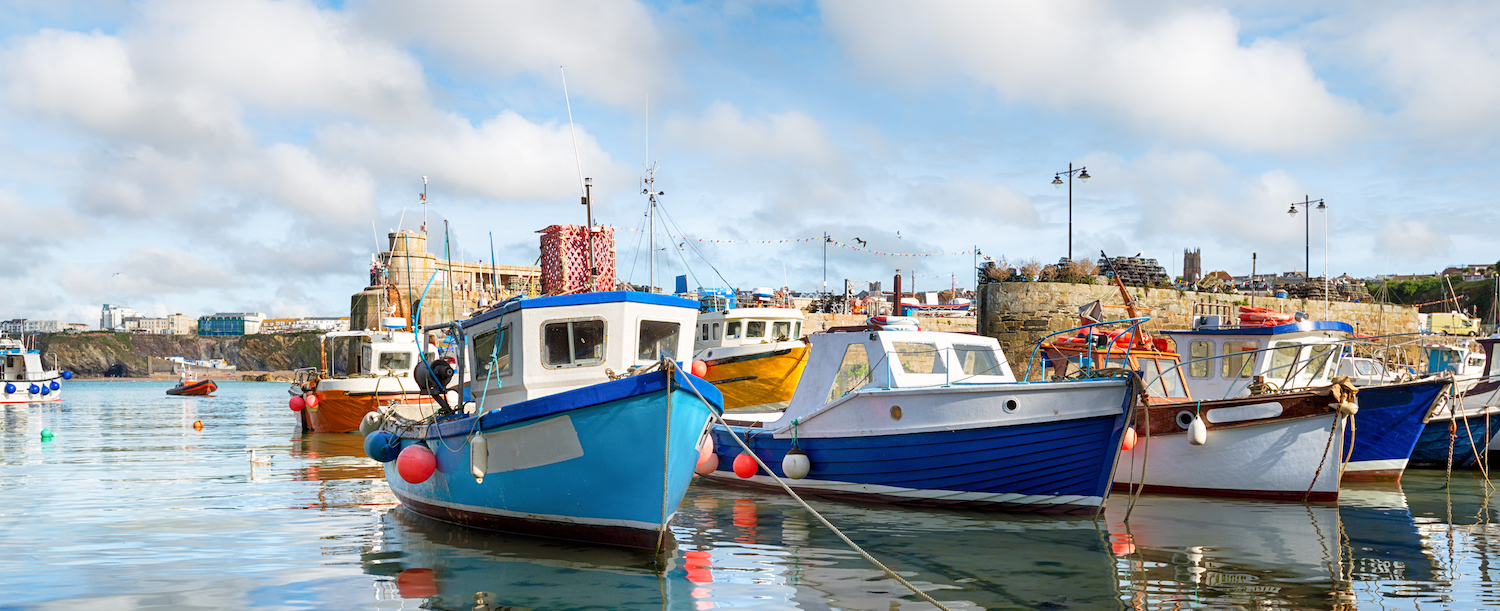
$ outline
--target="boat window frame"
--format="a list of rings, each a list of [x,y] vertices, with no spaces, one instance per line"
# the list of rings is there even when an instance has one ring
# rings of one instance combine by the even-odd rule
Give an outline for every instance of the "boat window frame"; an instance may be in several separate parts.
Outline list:
[[[1222,351],[1222,365],[1219,369],[1221,378],[1229,380],[1246,379],[1254,377],[1257,357],[1256,351],[1260,350],[1260,340],[1246,340],[1224,340]],[[1243,364],[1238,375],[1230,375],[1231,364],[1242,359]],[[1248,350],[1238,349],[1244,346],[1249,346]],[[1231,352],[1231,347],[1236,348],[1235,352]]]
[[[486,332],[474,335],[472,340],[474,363],[473,379],[477,380],[491,376],[496,377],[504,377],[510,375],[512,371],[511,362],[511,335],[510,330],[512,323],[506,322]],[[491,352],[495,353],[497,369],[493,374],[489,371],[489,362],[488,355],[481,350],[481,343],[489,336],[498,336],[496,343],[491,345]]]
[[[774,341],[787,341],[792,339],[791,330],[792,325],[790,321],[773,321],[771,325],[770,338]],[[783,333],[777,333],[777,329],[782,329]]]
[[[539,324],[539,360],[545,369],[561,369],[587,367],[603,365],[607,360],[607,352],[609,344],[609,325],[607,320],[600,316],[587,316],[545,320]],[[580,323],[597,322],[601,325],[600,340],[598,344],[598,358],[578,359],[575,343],[574,327]],[[569,362],[556,364],[549,363],[550,352],[547,343],[547,329],[549,325],[567,324]]]
[[[386,371],[398,374],[410,372],[414,365],[411,352],[403,350],[393,350],[389,351],[375,351],[375,369],[371,370],[371,374],[383,375]],[[404,365],[395,357],[404,357],[405,361]]]
[[[642,318],[637,323],[637,343],[635,347],[636,361],[656,362],[669,350],[668,358],[676,361],[681,341],[681,333],[682,323],[675,321],[667,321],[647,319]],[[671,334],[653,342],[653,357],[642,356],[642,348],[646,343],[647,323],[663,325],[669,325],[674,328]],[[664,345],[662,339],[672,338],[671,345]]]
[[[912,375],[941,375],[946,376],[948,372],[948,366],[944,358],[944,347],[936,343],[923,341],[890,341],[890,354],[893,358],[888,359],[890,363],[898,365],[901,373]],[[928,371],[915,371],[911,365],[915,364],[912,359],[908,359],[906,355],[924,355],[928,353],[929,348],[932,360]],[[920,351],[904,350],[900,346],[920,346],[924,348]]]
[[[719,322],[712,322],[712,341],[719,341],[721,338],[721,327]]]
[[[1007,377],[1003,366],[1006,362],[1003,353],[998,347],[984,344],[955,343],[950,346],[953,352],[953,360],[957,368],[967,376],[986,376]],[[972,371],[969,365],[967,356],[980,353],[987,354],[993,361],[993,367],[984,371]],[[979,363],[975,363],[976,369]]]
[[[1189,342],[1187,357],[1189,361],[1187,375],[1193,378],[1211,378],[1215,375],[1212,360],[1217,354],[1217,343],[1212,340],[1193,340]],[[1207,347],[1207,354],[1197,354],[1198,347]]]
[[[710,323],[702,323],[701,328],[700,341],[709,341],[710,337]]]
[[[767,329],[765,320],[746,320],[744,338],[747,339],[764,339],[767,337],[766,333]],[[759,334],[752,334],[752,328],[759,327]]]
[[[854,342],[847,345],[843,356],[830,384],[830,388],[824,404],[830,403],[843,397],[870,383],[873,379],[873,368],[870,361],[868,347],[862,342]],[[858,369],[861,365],[858,358],[851,359],[852,356],[862,357],[864,370],[862,374]]]
[[[725,339],[742,339],[742,335],[741,331],[742,327],[742,320],[732,320],[726,322],[725,331]]]

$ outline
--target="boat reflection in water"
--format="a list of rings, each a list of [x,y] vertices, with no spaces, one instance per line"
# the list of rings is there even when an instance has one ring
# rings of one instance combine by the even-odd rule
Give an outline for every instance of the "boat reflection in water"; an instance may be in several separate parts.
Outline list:
[[[572,608],[609,609],[692,609],[691,583],[675,557],[664,559],[664,570],[658,570],[651,552],[515,536],[454,525],[421,517],[401,507],[395,507],[380,516],[380,531],[376,545],[360,557],[365,573],[381,577],[375,582],[377,600],[422,599],[421,609],[479,610],[523,608],[549,609]]]
[[[324,481],[358,479],[384,479],[384,468],[366,455],[363,446],[364,439],[362,435],[342,433],[306,433],[292,439],[289,454],[293,457],[307,459],[307,464],[295,474],[294,479],[306,481]]]
[[[1342,527],[1341,532],[1347,551],[1346,575],[1351,582],[1432,582],[1441,571],[1436,561],[1425,547],[1405,494],[1400,487],[1371,485],[1352,487],[1345,485],[1339,500],[1339,513]]]
[[[1121,583],[1123,604],[1132,609],[1225,608],[1328,608],[1353,598],[1346,583],[1338,577],[1344,574],[1338,506],[1269,501],[1209,499],[1148,495],[1140,497],[1126,524],[1124,518],[1130,500],[1124,495],[1117,495],[1107,514],[1112,551],[1117,555],[1116,568]]]

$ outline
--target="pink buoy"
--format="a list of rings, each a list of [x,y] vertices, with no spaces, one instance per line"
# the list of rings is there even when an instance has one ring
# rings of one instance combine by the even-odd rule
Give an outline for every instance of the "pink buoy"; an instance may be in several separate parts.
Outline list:
[[[306,406],[303,397],[293,395],[289,401],[289,407],[291,411],[298,412],[302,411]]]
[[[703,361],[693,361],[690,366],[690,374],[701,378],[707,375],[707,364]]]
[[[743,479],[748,479],[753,476],[758,472],[758,465],[752,456],[747,453],[740,453],[733,462],[733,469],[736,475]]]
[[[436,467],[436,461],[435,456],[429,448],[419,443],[407,447],[401,451],[397,458],[397,470],[403,480],[409,483],[416,484],[424,482],[432,476]]]
[[[320,402],[318,396],[315,394],[307,394],[304,399],[305,404],[308,409],[313,409],[317,408]]]
[[[695,473],[701,475],[705,475],[715,470],[718,462],[713,439],[711,435],[704,435],[698,447],[699,453],[698,460],[696,464]]]
[[[1122,450],[1127,451],[1131,451],[1137,442],[1137,435],[1135,432],[1133,427],[1127,427],[1123,434],[1122,445]]]

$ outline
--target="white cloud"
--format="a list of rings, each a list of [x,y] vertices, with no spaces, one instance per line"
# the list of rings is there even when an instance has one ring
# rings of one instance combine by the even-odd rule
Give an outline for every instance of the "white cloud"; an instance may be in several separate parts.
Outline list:
[[[1375,250],[1388,257],[1394,256],[1400,259],[1406,259],[1406,263],[1429,262],[1447,257],[1452,250],[1452,242],[1448,235],[1435,231],[1427,221],[1391,218],[1385,222],[1375,240]]]
[[[796,111],[768,114],[762,118],[747,119],[734,104],[720,100],[713,103],[698,117],[677,117],[669,120],[663,130],[667,143],[697,150],[732,163],[776,163],[805,165],[813,169],[831,170],[842,161],[836,146],[823,126],[806,112]]]
[[[1139,133],[1196,144],[1213,143],[1250,150],[1284,152],[1333,146],[1355,137],[1364,121],[1359,105],[1330,93],[1297,47],[1271,39],[1258,39],[1242,45],[1237,21],[1227,10],[1171,4],[1157,13],[1126,14],[1113,3],[1085,0],[1030,4],[959,1],[915,3],[830,0],[823,5],[827,25],[874,79],[900,78],[915,86],[931,86],[956,73],[993,87],[1003,98],[1065,111],[1097,109],[1112,112]]]
[[[367,0],[355,8],[369,25],[394,39],[413,41],[447,56],[475,72],[507,78],[526,75],[561,84],[560,66],[567,70],[569,91],[628,108],[642,108],[651,94],[670,80],[674,70],[670,54],[648,8],[633,0],[586,0],[567,2],[547,2],[476,0],[443,0],[415,3],[398,0]]]

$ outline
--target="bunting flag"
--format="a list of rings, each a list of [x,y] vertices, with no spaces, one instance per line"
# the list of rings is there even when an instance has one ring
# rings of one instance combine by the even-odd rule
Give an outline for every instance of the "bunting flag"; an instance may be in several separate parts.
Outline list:
[[[702,243],[727,243],[764,244],[775,244],[814,242],[825,240],[822,236],[817,237],[773,240],[745,240],[694,238],[657,233],[656,236],[676,240],[687,240]],[[828,239],[828,244],[858,252],[881,256],[898,257],[934,257],[938,256],[975,255],[975,250],[967,250],[954,252],[932,253],[896,253],[880,251],[851,245]],[[616,227],[617,230],[627,230],[639,233],[648,233],[644,230],[637,228]]]

